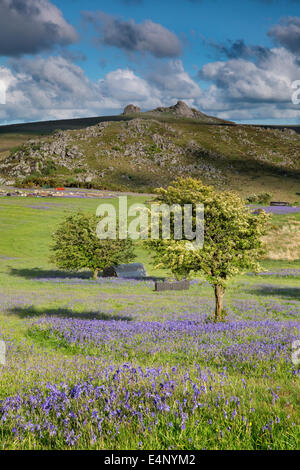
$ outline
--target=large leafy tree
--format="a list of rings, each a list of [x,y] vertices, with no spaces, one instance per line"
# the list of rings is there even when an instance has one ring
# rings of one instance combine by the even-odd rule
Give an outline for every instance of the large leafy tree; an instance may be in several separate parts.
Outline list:
[[[204,243],[202,248],[197,247],[192,249],[186,240],[174,240],[174,225],[171,217],[171,236],[169,240],[164,239],[150,240],[146,242],[158,264],[168,269],[178,278],[184,278],[198,273],[204,276],[213,287],[215,295],[215,310],[214,319],[219,322],[223,315],[223,301],[228,279],[233,276],[244,271],[261,269],[258,262],[263,253],[262,237],[267,229],[269,216],[264,212],[253,214],[246,206],[244,201],[235,193],[231,191],[215,191],[213,187],[203,185],[201,181],[190,178],[179,178],[166,189],[161,188],[157,190],[158,195],[157,200],[161,203],[170,205],[177,204],[182,207],[186,204],[192,204],[193,209],[192,213],[193,229],[196,229],[196,204],[204,204]]]
[[[96,216],[79,212],[70,215],[65,218],[52,236],[53,242],[51,249],[53,253],[49,260],[60,268],[77,271],[83,269],[90,269],[93,273],[93,278],[96,279],[99,271],[104,269],[112,265],[129,262],[135,258],[133,243],[131,239],[119,240],[121,239],[108,239],[102,240],[97,237],[96,232],[96,226],[100,219]]]

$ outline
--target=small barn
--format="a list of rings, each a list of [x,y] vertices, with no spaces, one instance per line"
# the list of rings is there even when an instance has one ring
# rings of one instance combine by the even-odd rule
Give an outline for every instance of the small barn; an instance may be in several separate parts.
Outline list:
[[[145,278],[147,275],[144,265],[141,263],[131,263],[129,264],[122,264],[114,266],[111,266],[103,270],[103,273],[102,273],[104,277],[116,277],[120,278],[139,279]]]

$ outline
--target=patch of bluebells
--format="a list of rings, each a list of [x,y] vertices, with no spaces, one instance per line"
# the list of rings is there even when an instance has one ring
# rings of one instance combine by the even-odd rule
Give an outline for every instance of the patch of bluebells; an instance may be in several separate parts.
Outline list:
[[[287,302],[278,302],[277,300],[261,298],[263,299],[259,301],[252,299],[232,299],[231,303],[227,310],[230,315],[237,320],[242,317],[251,320],[264,320],[266,317],[270,320],[282,319],[283,318],[299,320],[300,316],[300,305],[298,300],[290,300]],[[260,285],[260,290],[265,290],[271,294],[272,293],[271,286],[264,286]]]
[[[69,285],[83,285],[99,287],[99,285],[106,285],[112,287],[122,287],[126,288],[126,286],[131,287],[149,287],[154,288],[154,281],[150,279],[149,280],[145,279],[146,280],[129,279],[113,278],[99,277],[96,281],[89,278],[85,279],[81,277],[71,278],[66,277],[63,273],[61,277],[39,278],[39,282],[62,283]]]
[[[28,392],[11,396],[0,401],[0,422],[6,436],[11,435],[18,449],[30,441],[32,447],[53,448],[117,448],[119,436],[126,433],[131,441],[128,446],[141,447],[143,441],[155,437],[168,436],[176,442],[180,438],[183,442],[191,439],[191,434],[195,433],[199,441],[198,446],[204,445],[200,427],[205,427],[209,440],[224,439],[225,443],[228,436],[237,432],[243,436],[251,436],[252,423],[257,421],[259,428],[257,432],[261,437],[260,441],[270,442],[268,431],[271,423],[261,419],[260,412],[249,406],[253,396],[253,389],[242,379],[232,387],[225,371],[218,374],[196,364],[184,371],[176,366],[167,372],[160,367],[143,368],[124,363],[123,366],[107,367],[97,374],[73,383],[48,383],[42,388],[38,386]],[[271,405],[278,395],[271,389],[266,392],[265,401]],[[276,413],[272,418],[272,429],[277,426],[280,433],[280,426],[286,426],[286,418],[282,424]]]
[[[11,333],[6,330],[0,329],[0,341],[4,341],[5,345],[5,356],[18,353],[18,351],[22,350],[25,343],[28,351],[28,346],[25,341],[21,341],[23,340],[16,341]],[[29,349],[32,350],[32,348]]]
[[[228,446],[235,447],[238,439],[245,439],[243,448],[254,448],[257,442],[265,448],[274,448],[275,436],[286,436],[290,447],[296,419],[292,410],[290,418],[282,405],[275,407],[283,397],[277,387],[263,390],[263,399],[259,397],[259,405],[266,406],[264,414],[256,410],[254,384],[256,375],[270,385],[277,376],[292,383],[300,371],[291,363],[290,350],[292,341],[299,338],[299,301],[265,297],[267,292],[260,298],[254,298],[250,287],[248,298],[232,297],[226,308],[228,315],[226,322],[217,324],[208,321],[207,312],[213,312],[212,299],[181,293],[173,303],[171,291],[168,305],[165,298],[154,297],[149,310],[149,292],[145,291],[137,296],[135,291],[87,293],[83,299],[79,293],[66,302],[64,291],[2,294],[2,309],[9,309],[12,304],[26,313],[26,306],[51,303],[53,299],[66,306],[71,318],[52,316],[25,320],[31,332],[52,338],[58,348],[57,352],[36,349],[32,355],[24,342],[25,355],[17,354],[19,346],[13,345],[6,369],[28,383],[18,387],[20,393],[9,396],[0,402],[0,424],[4,432],[3,447],[60,448],[117,448],[127,442],[130,448],[142,448],[144,443],[149,446],[152,436],[159,440],[162,449],[166,442],[188,446],[192,435],[195,448]],[[107,309],[107,320],[79,320],[78,303],[84,302],[84,311],[103,311],[104,300],[124,301],[118,314],[132,320],[109,320],[116,312],[115,308]],[[104,280],[111,286],[136,287],[137,281]],[[73,354],[61,354],[59,348],[68,347]],[[153,364],[153,367],[139,367],[138,364]],[[133,440],[130,445],[124,435]],[[207,366],[220,372],[212,372]],[[7,333],[2,337],[9,340]],[[208,440],[203,442],[205,434]]]
[[[282,269],[275,271],[268,271],[260,272],[256,274],[251,273],[251,275],[266,276],[274,277],[278,278],[291,277],[300,277],[300,269],[298,268],[289,268],[287,269]]]
[[[68,285],[83,285],[99,287],[101,285],[112,287],[128,287],[132,288],[141,287],[146,287],[154,289],[155,285],[155,279],[153,278],[137,279],[109,277],[99,277],[95,280],[90,278],[90,274],[82,273],[77,277],[73,276],[68,278],[63,271],[60,276],[50,277],[42,277],[38,279],[40,282],[61,283]],[[209,286],[209,283],[203,280],[199,279],[191,279],[190,282],[190,286],[194,286],[199,287]]]
[[[300,212],[300,206],[251,206],[251,210],[261,209],[268,213],[281,215],[285,215],[289,214],[298,213]]]
[[[147,321],[158,320],[162,322],[167,320],[192,321],[200,321],[213,313],[214,303],[211,297],[202,296],[192,295],[190,291],[175,296],[172,292],[153,297],[152,293],[146,290],[138,295],[131,289],[128,283],[123,286],[128,288],[125,294],[121,292],[89,291],[77,291],[68,296],[61,290],[42,290],[23,293],[1,293],[1,305],[3,311],[25,315],[61,315],[63,311],[70,317],[89,314],[91,318],[100,318],[103,314],[107,319],[121,317],[138,321]],[[245,319],[250,320],[277,319],[300,319],[300,304],[298,300],[288,299],[283,298],[289,294],[289,286],[285,289],[270,285],[256,285],[245,284],[248,288],[248,295],[244,297],[232,295],[230,301],[225,299],[225,307],[229,320],[236,320]],[[112,301],[119,303],[121,307],[116,310],[111,304]],[[36,308],[35,305],[50,305],[49,308]],[[261,295],[257,296],[257,288]],[[151,308],[148,307],[151,300]]]
[[[44,333],[49,338],[57,338],[60,345],[77,348],[80,353],[106,354],[117,359],[132,359],[132,357],[161,357],[179,354],[186,357],[193,356],[206,363],[214,363],[219,362],[236,367],[241,363],[246,363],[255,367],[257,363],[269,360],[290,362],[290,355],[291,343],[299,338],[300,330],[300,324],[296,321],[275,321],[271,320],[249,321],[233,320],[216,324],[209,321],[204,317],[198,321],[178,321],[150,322],[106,320],[84,320],[72,318],[49,317],[31,321],[33,334]]]

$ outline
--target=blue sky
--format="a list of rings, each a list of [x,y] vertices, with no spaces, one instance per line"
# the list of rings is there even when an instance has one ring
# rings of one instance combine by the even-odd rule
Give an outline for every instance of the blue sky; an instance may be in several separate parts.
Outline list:
[[[300,0],[226,0],[110,0],[0,0],[0,83],[6,90],[6,103],[0,105],[0,125],[6,123],[100,115],[119,114],[125,105],[132,102],[145,110],[160,106],[169,106],[180,99],[208,114],[240,122],[255,123],[300,123],[300,105],[292,103],[292,82],[300,79]]]

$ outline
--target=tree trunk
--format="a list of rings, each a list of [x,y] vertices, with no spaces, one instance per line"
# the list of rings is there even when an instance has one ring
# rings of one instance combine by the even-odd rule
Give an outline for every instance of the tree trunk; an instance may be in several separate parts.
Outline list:
[[[98,272],[100,272],[96,269],[95,271],[94,269],[93,275],[93,279],[96,280],[97,280],[98,276]]]
[[[223,286],[219,285],[215,285],[215,303],[216,301],[215,308],[215,315],[214,319],[216,322],[220,320],[222,316],[223,307],[223,303],[225,291],[225,289]]]

